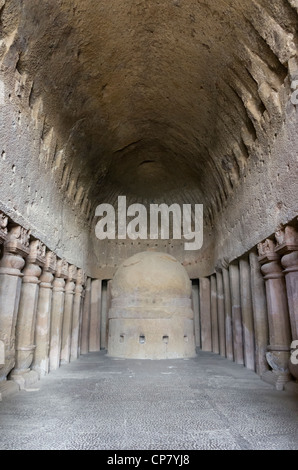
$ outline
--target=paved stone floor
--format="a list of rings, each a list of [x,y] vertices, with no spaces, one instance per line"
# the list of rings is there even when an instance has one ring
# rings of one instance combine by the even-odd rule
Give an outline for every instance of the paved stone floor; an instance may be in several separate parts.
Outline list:
[[[298,397],[288,392],[278,392],[270,385],[265,383],[254,373],[212,353],[199,352],[197,358],[185,360],[163,360],[159,361],[125,360],[108,358],[104,351],[81,356],[78,360],[53,372],[38,382],[36,387],[5,398],[0,404],[0,450],[200,450],[258,450],[298,450]]]

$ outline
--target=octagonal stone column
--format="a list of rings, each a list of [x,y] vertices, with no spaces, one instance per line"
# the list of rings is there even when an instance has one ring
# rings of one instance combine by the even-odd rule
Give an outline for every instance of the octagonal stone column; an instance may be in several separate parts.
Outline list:
[[[101,304],[102,296],[101,298],[102,288],[102,281],[99,279],[93,279],[91,283],[90,306],[90,313],[89,336],[89,351],[92,352],[100,351],[100,345],[101,321]]]
[[[226,351],[226,355],[227,359],[234,361],[233,339],[232,318],[232,309],[231,296],[230,285],[229,270],[229,266],[228,261],[224,259],[221,261],[222,267],[223,284],[224,294],[224,299],[225,321],[225,335]]]
[[[57,262],[57,266],[55,276],[53,283],[53,290],[51,314],[50,348],[49,361],[49,371],[56,370],[60,365],[60,358],[62,335],[62,329],[64,309],[65,293],[65,281],[68,277],[68,263],[63,259],[59,259]]]
[[[234,359],[237,364],[244,365],[243,342],[243,333],[241,312],[240,289],[240,278],[239,267],[237,262],[230,264],[229,269],[230,284],[231,294],[232,316],[233,335],[233,339]]]
[[[211,319],[211,297],[210,278],[200,278],[199,281],[200,305],[201,319],[201,346],[203,351],[212,351],[212,342]]]
[[[291,380],[291,376],[289,372],[288,365],[290,354],[291,334],[285,280],[282,267],[280,261],[280,257],[275,251],[275,244],[273,240],[268,239],[258,245],[259,257],[259,261],[261,265],[261,270],[265,280],[267,302],[268,314],[270,344],[267,348],[266,358],[268,363],[273,370],[266,372],[262,375],[263,380],[272,384],[279,390],[283,390],[285,383]]]
[[[6,216],[1,210],[0,212],[0,245],[2,245],[6,240],[8,231],[7,227],[8,223],[8,216]]]
[[[239,260],[240,284],[240,295],[242,319],[243,333],[243,339],[244,361],[246,367],[251,370],[255,370],[255,337],[254,332],[253,309],[252,304],[251,281],[251,273],[249,261],[247,255]]]
[[[217,284],[216,277],[215,275],[211,275],[210,280],[210,295],[211,321],[211,325],[212,347],[212,351],[217,354],[219,354],[219,327],[218,322],[217,299]]]
[[[8,375],[15,365],[15,334],[21,288],[23,274],[21,272],[25,264],[25,259],[29,252],[29,246],[30,232],[19,225],[13,225],[9,229],[4,245],[4,253],[0,263],[0,339],[4,344],[5,361],[3,366],[0,370],[0,394],[3,396],[20,389],[16,383],[6,380]]]
[[[68,271],[68,278],[66,282],[65,289],[65,298],[63,319],[62,330],[61,355],[60,353],[60,364],[66,364],[70,362],[71,335],[73,315],[74,294],[76,283],[75,284],[77,273],[77,267],[73,265],[70,265]]]
[[[5,242],[7,235],[7,230],[8,218],[4,213],[0,211],[0,245],[1,245]],[[4,366],[5,362],[5,348],[4,341],[0,339],[0,371],[3,366]],[[0,395],[0,400],[1,398],[1,393]]]
[[[192,284],[192,306],[194,313],[194,323],[195,337],[195,341],[196,347],[200,348],[201,346],[201,329],[200,320],[199,299],[199,281],[197,278]]]
[[[56,256],[52,251],[47,251],[45,258],[45,262],[42,273],[40,277],[39,294],[36,317],[35,340],[35,345],[36,345],[32,367],[40,376],[45,376],[49,371],[49,353],[50,331],[51,314],[53,279],[54,281],[54,274],[56,270],[56,263],[57,261]]]
[[[281,256],[281,263],[284,269],[283,273],[284,273],[286,281],[287,294],[289,311],[292,337],[292,341],[298,340],[298,232],[293,226],[287,226],[281,229],[276,232],[275,236],[277,243],[275,251]],[[292,375],[298,380],[298,366],[293,364],[289,360],[289,368]]]
[[[77,274],[75,290],[74,294],[73,315],[72,329],[71,336],[71,346],[70,361],[77,360],[80,354],[80,340],[79,342],[80,334],[80,329],[82,317],[83,302],[84,294],[84,286],[86,283],[87,277],[85,273],[82,269],[78,269]]]
[[[226,350],[225,327],[225,313],[224,298],[224,294],[223,277],[221,268],[217,268],[216,273],[217,296],[217,309],[218,315],[219,337],[219,352],[221,356],[226,356]]]
[[[261,376],[270,369],[266,357],[267,347],[269,343],[269,333],[265,283],[259,264],[257,250],[255,249],[249,253],[250,270],[252,294],[253,317],[254,321],[255,343],[256,369],[256,373]]]
[[[91,297],[91,279],[89,276],[86,281],[85,289],[84,294],[84,299],[82,313],[82,318],[80,336],[80,346],[81,354],[87,354],[89,351],[89,336],[90,328],[89,330],[90,320]]]
[[[23,276],[21,291],[18,315],[16,327],[16,363],[14,368],[9,377],[19,384],[20,388],[23,389],[35,383],[39,378],[36,371],[31,371],[30,367],[32,363],[35,348],[34,341],[35,326],[39,284],[39,280],[45,260],[45,246],[39,240],[35,240],[30,243],[29,252],[23,272]]]

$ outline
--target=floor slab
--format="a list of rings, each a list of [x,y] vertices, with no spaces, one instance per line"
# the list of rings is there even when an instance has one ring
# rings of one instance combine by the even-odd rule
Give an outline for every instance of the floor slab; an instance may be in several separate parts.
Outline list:
[[[248,450],[253,449],[298,450],[298,396],[286,391],[280,392],[261,380],[256,374],[217,355],[199,351],[196,358],[160,361],[115,359],[107,357],[105,351],[80,356],[78,360],[63,366],[40,380],[36,386],[5,398],[0,404],[0,450],[222,450]]]

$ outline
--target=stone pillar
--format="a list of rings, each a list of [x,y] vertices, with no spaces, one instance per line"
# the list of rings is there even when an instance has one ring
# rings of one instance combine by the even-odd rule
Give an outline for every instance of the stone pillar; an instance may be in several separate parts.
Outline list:
[[[201,348],[201,342],[200,321],[199,300],[199,284],[198,280],[194,280],[192,283],[192,306],[194,314],[194,323],[195,343],[196,347]]]
[[[269,343],[269,333],[268,318],[266,298],[265,282],[263,278],[258,260],[258,256],[256,252],[252,251],[249,255],[251,281],[253,316],[254,321],[255,343],[256,373],[261,376],[270,369],[266,357],[267,347]]]
[[[102,292],[101,313],[101,319],[100,326],[101,324],[100,343],[101,349],[107,349],[108,346],[107,339],[108,315],[107,300],[107,285],[106,281],[102,281]]]
[[[51,314],[50,348],[49,361],[50,371],[55,370],[60,367],[60,358],[62,334],[62,327],[64,310],[65,292],[65,280],[68,276],[68,263],[63,259],[59,259],[57,262],[57,266],[53,286],[53,290]]]
[[[39,375],[39,377],[44,376],[49,373],[49,358],[50,336],[51,313],[52,299],[52,293],[54,276],[57,261],[56,256],[52,251],[47,251],[45,258],[45,262],[42,273],[40,277],[39,293],[36,316],[35,341],[35,347],[34,357],[32,365],[32,369],[36,371]]]
[[[229,271],[231,294],[232,315],[233,329],[233,339],[234,359],[237,364],[244,365],[243,348],[243,343],[242,320],[241,316],[240,293],[240,286],[239,269],[238,264],[232,263],[229,267]]]
[[[80,340],[79,342],[82,316],[82,312],[84,293],[84,286],[86,282],[86,275],[82,269],[78,269],[77,274],[76,284],[74,296],[73,315],[72,331],[71,338],[71,353],[70,360],[72,361],[78,359],[80,354]]]
[[[275,244],[273,240],[268,240],[258,245],[259,255],[259,261],[261,265],[261,270],[265,280],[268,314],[270,343],[267,349],[268,351],[266,355],[267,360],[272,370],[262,375],[262,377],[265,381],[275,385],[277,390],[283,390],[285,383],[291,380],[291,376],[288,369],[288,363],[290,356],[291,335],[285,281],[280,262],[280,257],[275,251]]]
[[[1,245],[5,242],[7,235],[7,230],[8,218],[5,214],[0,211],[0,245]],[[3,340],[0,340],[0,378],[1,376],[1,370],[5,365],[5,344]],[[1,389],[1,381],[0,383],[0,402],[2,398]],[[7,382],[2,381],[2,384]],[[2,336],[0,331],[0,337]],[[1,318],[0,319],[0,325],[1,323]],[[1,254],[2,257],[2,251],[0,254]],[[1,317],[1,312],[0,311],[0,315]]]
[[[222,263],[223,286],[224,290],[224,297],[225,319],[225,334],[226,352],[226,356],[229,360],[234,361],[233,342],[232,319],[232,307],[231,300],[230,283],[229,276],[228,263],[224,260]]]
[[[283,273],[284,273],[286,281],[287,295],[290,319],[292,337],[292,341],[298,340],[298,232],[293,226],[287,226],[279,230],[275,235],[277,242],[275,252],[282,256],[281,261],[282,266],[284,269]],[[298,366],[293,367],[290,360],[289,365],[290,373],[298,380]]]
[[[82,316],[81,331],[81,347],[80,345],[81,354],[87,354],[89,351],[89,333],[90,315],[91,293],[91,278],[88,277],[86,283],[85,294],[84,299]]]
[[[251,286],[250,273],[250,267],[247,255],[239,260],[240,280],[240,290],[241,310],[242,316],[243,338],[244,362],[245,366],[249,369],[255,371],[255,350],[254,327],[253,317],[252,300]]]
[[[218,315],[219,337],[219,352],[221,356],[226,356],[226,351],[225,328],[225,317],[224,298],[223,277],[221,269],[217,269],[216,275],[217,295],[217,309]]]
[[[77,267],[73,265],[70,265],[68,271],[68,276],[65,287],[65,296],[62,329],[61,351],[60,356],[60,364],[66,364],[70,362],[71,336],[72,329],[74,296],[75,284],[77,272]]]
[[[1,369],[5,364],[5,346],[4,341],[0,340],[0,371]],[[1,400],[1,393],[0,395],[0,402]]]
[[[109,328],[109,318],[108,318],[110,307],[111,309],[112,295],[112,291],[111,293],[112,285],[113,280],[108,280],[107,283],[106,302],[107,314],[106,333],[106,345],[108,346]]]
[[[212,343],[211,320],[211,301],[210,280],[207,278],[199,278],[200,302],[201,324],[201,342],[203,351],[212,351]]]
[[[8,223],[8,218],[4,213],[0,211],[0,245],[2,245],[6,240],[8,231],[7,227]]]
[[[101,300],[102,281],[98,279],[91,280],[91,293],[90,316],[90,320],[89,347],[89,351],[92,352],[100,351],[100,330],[101,324],[100,320],[101,314]]]
[[[46,247],[38,240],[34,240],[30,242],[29,252],[23,272],[23,276],[16,329],[16,361],[15,366],[10,375],[10,378],[20,385],[20,389],[24,389],[38,381],[39,377],[37,372],[30,369],[33,360],[35,347],[34,342],[39,285],[39,280],[45,260],[45,255]]]
[[[5,363],[0,370],[0,393],[2,396],[19,390],[19,386],[12,381],[7,381],[7,376],[13,368],[15,364],[15,333],[21,287],[21,277],[23,276],[21,272],[25,264],[25,258],[29,252],[29,244],[30,232],[19,226],[13,225],[8,232],[4,246],[4,253],[0,263],[0,339],[4,344]]]
[[[217,302],[217,293],[216,276],[212,275],[210,279],[210,284],[211,306],[211,317],[212,339],[212,351],[217,354],[219,354],[219,334],[218,323]]]

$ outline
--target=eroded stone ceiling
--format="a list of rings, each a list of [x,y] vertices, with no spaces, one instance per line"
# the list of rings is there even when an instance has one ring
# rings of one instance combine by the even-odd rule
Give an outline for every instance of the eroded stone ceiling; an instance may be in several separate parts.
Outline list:
[[[45,120],[43,138],[46,143],[54,129],[57,140],[56,160],[63,151],[64,172],[78,175],[76,185],[86,191],[94,204],[125,194],[143,200],[171,196],[171,200],[203,203],[213,210],[220,209],[241,178],[256,144],[267,143],[269,128],[276,133],[282,124],[283,114],[280,99],[290,63],[296,52],[297,38],[297,0],[133,0],[125,2],[118,0],[47,0],[1,1],[2,36],[8,53],[5,62],[7,68],[14,64],[19,73],[29,78],[32,84],[28,103],[32,109],[42,99]]]

